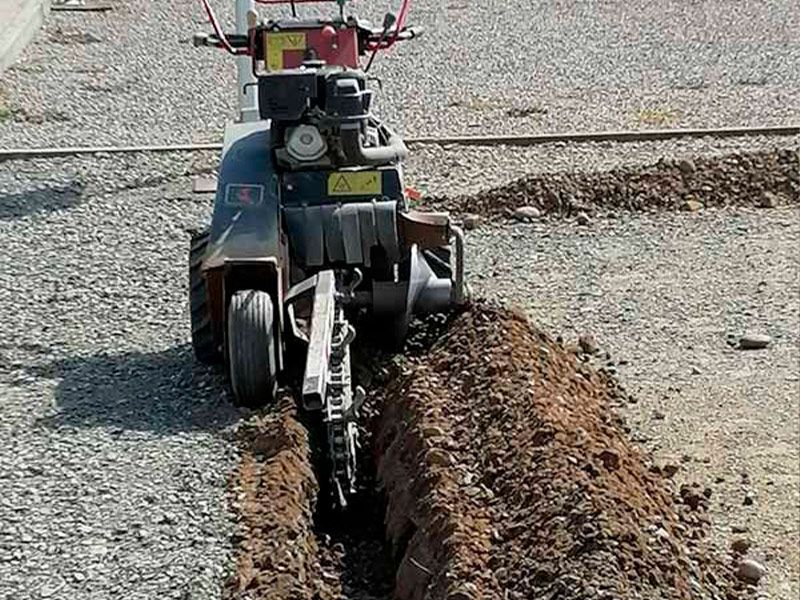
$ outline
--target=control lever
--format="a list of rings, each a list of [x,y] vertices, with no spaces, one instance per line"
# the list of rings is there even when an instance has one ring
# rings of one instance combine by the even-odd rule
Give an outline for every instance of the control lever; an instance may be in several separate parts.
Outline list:
[[[414,39],[420,37],[424,34],[424,27],[420,26],[415,26],[411,27],[404,28],[399,37],[405,40],[409,40]]]
[[[369,70],[378,52],[382,43],[386,40],[389,31],[396,21],[396,16],[392,13],[385,13],[382,32],[373,52],[372,53],[364,70],[366,74]]]

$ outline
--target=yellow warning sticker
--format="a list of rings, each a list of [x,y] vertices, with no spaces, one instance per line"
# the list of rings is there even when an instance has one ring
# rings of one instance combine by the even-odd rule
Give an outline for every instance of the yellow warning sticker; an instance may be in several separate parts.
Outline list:
[[[334,172],[329,174],[328,179],[328,195],[333,196],[360,195],[378,195],[382,193],[382,178],[380,173],[376,171],[359,171],[355,172]]]
[[[267,70],[272,71],[282,70],[284,67],[284,51],[300,50],[303,51],[307,49],[307,37],[305,32],[267,32],[265,38]]]

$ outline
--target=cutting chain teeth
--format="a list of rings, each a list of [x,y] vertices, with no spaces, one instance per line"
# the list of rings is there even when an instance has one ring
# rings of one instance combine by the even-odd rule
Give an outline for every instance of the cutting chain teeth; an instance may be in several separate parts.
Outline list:
[[[347,506],[347,497],[355,492],[356,470],[356,451],[358,444],[358,434],[356,422],[358,409],[365,393],[358,387],[354,395],[351,379],[350,345],[355,337],[355,331],[344,316],[343,309],[336,307],[328,374],[329,380],[328,384],[324,418],[328,440],[331,464],[331,481],[339,506],[343,508]]]

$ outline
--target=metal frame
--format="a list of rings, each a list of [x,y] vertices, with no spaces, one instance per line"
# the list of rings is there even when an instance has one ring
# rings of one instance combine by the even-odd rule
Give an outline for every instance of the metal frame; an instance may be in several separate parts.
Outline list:
[[[237,70],[237,94],[240,122],[247,122],[259,120],[259,113],[255,87],[255,77],[252,71],[252,58],[248,55],[236,56]],[[235,10],[236,34],[248,36],[249,24],[249,15],[255,11],[255,4],[253,0],[236,0]]]
[[[327,270],[316,275],[309,342],[306,357],[306,364],[302,387],[302,399],[305,410],[318,410],[322,408],[325,402],[328,382],[328,368],[333,334],[335,301],[335,280],[333,271]]]

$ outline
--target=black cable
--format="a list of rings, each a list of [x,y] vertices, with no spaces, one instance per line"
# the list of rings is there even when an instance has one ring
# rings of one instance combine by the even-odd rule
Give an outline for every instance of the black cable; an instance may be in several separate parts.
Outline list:
[[[368,72],[379,50],[381,45],[385,40],[391,27],[395,22],[395,16],[388,12],[384,19],[383,28],[381,35],[364,70],[365,74]]]

